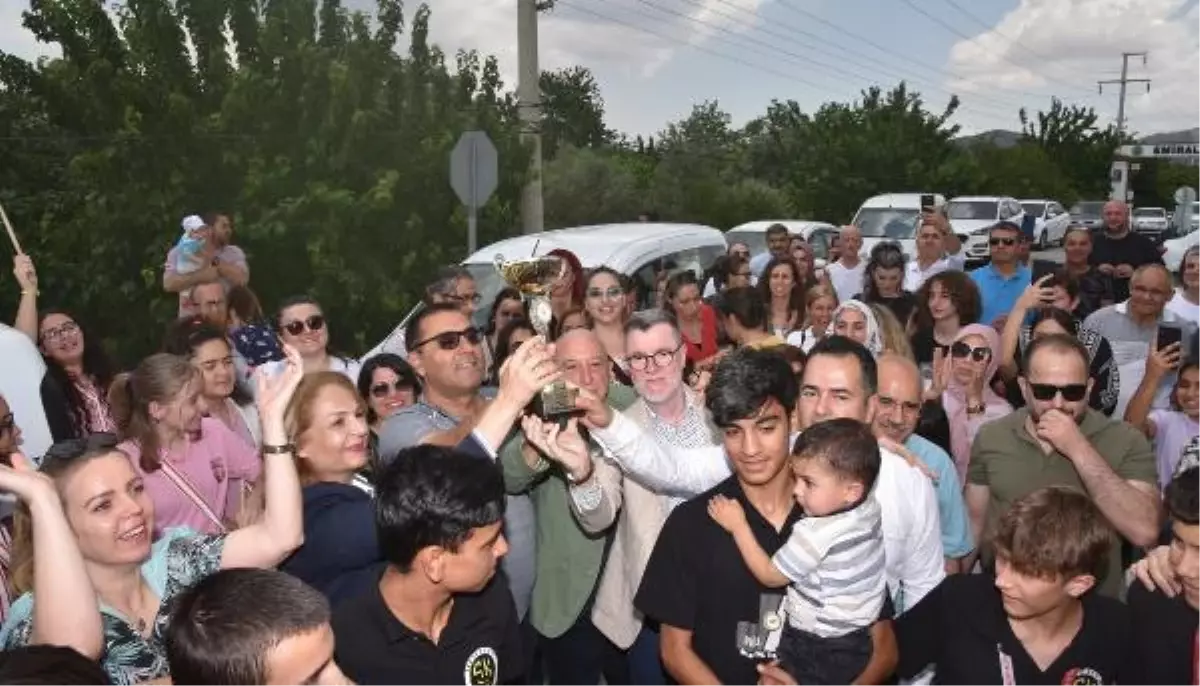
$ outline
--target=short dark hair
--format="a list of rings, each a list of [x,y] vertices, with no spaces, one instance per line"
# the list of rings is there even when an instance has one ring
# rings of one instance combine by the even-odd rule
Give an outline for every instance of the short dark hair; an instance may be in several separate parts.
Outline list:
[[[1036,490],[1015,501],[1000,517],[992,542],[997,555],[1005,560],[1020,574],[1045,579],[1064,579],[1085,574],[1091,575],[1099,581],[1104,575],[1114,533],[1106,520],[1087,495],[1070,488],[1055,486]]]
[[[397,385],[403,387],[407,386],[413,389],[414,395],[419,395],[421,390],[421,384],[415,372],[409,363],[401,357],[393,353],[383,352],[372,356],[364,362],[358,376],[356,385],[360,396],[367,403],[367,421],[372,424],[379,419],[369,402],[373,376],[376,370],[382,368],[390,369],[397,377]]]
[[[749,286],[728,289],[722,292],[718,305],[720,313],[724,316],[732,316],[744,327],[753,330],[765,330],[767,318],[766,306],[757,290]]]
[[[728,427],[739,421],[755,416],[768,400],[775,399],[789,414],[795,406],[798,393],[798,383],[787,361],[781,356],[768,350],[741,348],[725,357],[717,366],[705,394],[705,402],[717,427]]]
[[[421,341],[421,327],[426,319],[436,314],[448,312],[462,313],[460,306],[453,303],[443,302],[439,303],[427,304],[419,308],[410,318],[405,326],[405,344],[408,351],[412,352],[415,345]]]
[[[857,420],[846,418],[836,418],[814,424],[801,433],[793,446],[792,455],[805,459],[819,459],[828,465],[841,478],[861,483],[868,492],[873,488],[881,466],[881,457],[878,442],[868,425]]]
[[[418,553],[426,547],[437,546],[453,551],[467,539],[473,529],[494,524],[502,519],[505,509],[505,491],[500,469],[493,463],[450,448],[430,445],[420,445],[402,450],[381,472],[376,483],[375,519],[380,551],[385,560],[402,573],[408,573]]]
[[[764,234],[768,237],[781,234],[790,234],[789,228],[782,224],[776,223],[767,227]]]
[[[1059,308],[1051,307],[1043,307],[1035,310],[1030,321],[1030,333],[1042,322],[1049,320],[1053,321],[1060,325],[1065,331],[1074,336],[1078,334],[1079,322],[1070,312]]]
[[[28,685],[88,685],[113,683],[98,661],[91,660],[71,647],[37,644],[31,644],[0,651],[0,683]]]
[[[858,363],[863,383],[866,388],[868,396],[876,394],[878,386],[878,376],[876,360],[867,348],[858,342],[844,336],[832,335],[818,341],[808,353],[809,367],[817,357],[826,356],[845,358],[852,358]]]
[[[1164,499],[1168,516],[1172,521],[1191,526],[1200,525],[1200,467],[1192,467],[1174,476],[1165,490]]]
[[[281,301],[275,311],[274,324],[276,330],[282,330],[282,317],[285,310],[300,305],[311,305],[324,312],[324,309],[315,298],[306,294],[295,295],[290,296]]]
[[[1001,221],[989,227],[988,231],[989,235],[994,232],[999,231],[1013,231],[1020,235],[1024,234],[1020,225],[1013,222],[1005,220],[1006,221]]]
[[[280,571],[254,568],[223,569],[204,578],[178,597],[166,632],[165,646],[173,684],[267,684],[266,660],[268,652],[285,639],[316,630],[330,621],[330,607],[324,595],[298,579]]]
[[[1067,293],[1069,298],[1074,299],[1079,296],[1081,285],[1078,278],[1070,274],[1070,272],[1064,269],[1058,269],[1053,272],[1050,278],[1042,285],[1045,287],[1062,287]]]
[[[1025,353],[1022,365],[1023,372],[1027,375],[1031,368],[1031,364],[1036,354],[1044,349],[1068,353],[1074,353],[1081,361],[1085,369],[1090,371],[1090,358],[1086,348],[1074,335],[1064,334],[1053,334],[1045,336],[1037,337],[1031,341]]]

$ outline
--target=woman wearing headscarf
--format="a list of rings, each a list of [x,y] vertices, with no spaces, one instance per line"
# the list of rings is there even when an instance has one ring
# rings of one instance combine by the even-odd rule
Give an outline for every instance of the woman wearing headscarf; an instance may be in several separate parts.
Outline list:
[[[933,383],[926,392],[925,400],[940,399],[949,423],[951,451],[960,483],[964,483],[969,463],[972,443],[982,425],[1011,413],[1013,409],[1007,401],[992,390],[990,382],[998,370],[1001,354],[1001,343],[999,335],[990,325],[972,324],[961,328],[950,347],[948,357],[939,350],[935,351]]]
[[[829,329],[828,335],[844,336],[861,344],[867,348],[873,356],[877,357],[883,352],[884,347],[879,324],[869,305],[858,300],[850,300],[841,304],[835,309]]]

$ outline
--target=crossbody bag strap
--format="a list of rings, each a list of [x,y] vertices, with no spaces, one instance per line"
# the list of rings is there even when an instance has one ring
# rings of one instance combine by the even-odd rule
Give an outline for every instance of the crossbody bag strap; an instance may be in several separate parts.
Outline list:
[[[164,474],[180,492],[184,494],[217,528],[220,533],[226,533],[227,529],[220,519],[208,504],[199,494],[183,474],[178,471],[164,459],[161,463],[161,468]]]

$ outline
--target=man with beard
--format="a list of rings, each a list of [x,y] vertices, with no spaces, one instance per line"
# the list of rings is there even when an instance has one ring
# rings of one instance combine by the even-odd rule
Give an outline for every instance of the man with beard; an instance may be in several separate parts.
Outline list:
[[[996,576],[977,574],[953,575],[895,622],[900,659],[897,675],[908,679],[934,665],[936,684],[1087,684],[1148,683],[1134,679],[1129,612],[1120,602],[1093,591],[1109,561],[1112,532],[1102,513],[1082,493],[1062,486],[1035,490],[1014,501],[998,522],[991,544],[996,554]]]
[[[164,291],[179,294],[179,316],[183,317],[197,312],[189,296],[189,290],[196,285],[209,282],[220,281],[227,288],[237,285],[246,285],[249,280],[249,270],[245,254],[241,248],[231,243],[233,228],[230,216],[222,212],[212,212],[203,216],[204,226],[203,234],[207,244],[202,256],[206,266],[191,272],[181,274],[176,270],[177,258],[177,248],[172,248],[167,255],[162,283]]]
[[[927,468],[933,481],[936,493],[945,566],[947,573],[969,572],[961,567],[961,561],[973,551],[974,547],[964,501],[953,461],[944,450],[928,440],[914,433],[919,420],[922,406],[920,373],[916,365],[909,358],[893,354],[885,354],[878,359],[879,390],[872,427],[881,445],[899,454],[909,453]]]
[[[405,328],[405,340],[410,342],[407,359],[421,381],[422,393],[416,402],[389,417],[380,430],[378,460],[385,467],[401,450],[419,445],[456,446],[470,434],[494,394],[494,390],[481,388],[485,369],[483,334],[471,322],[460,303],[439,303],[427,306],[412,317]],[[503,562],[520,616],[524,616],[529,606],[534,578],[535,554],[534,511],[528,495],[508,496],[504,518],[509,551]]]
[[[1111,277],[1115,302],[1124,301],[1130,297],[1131,279],[1135,270],[1147,264],[1162,264],[1162,258],[1157,246],[1148,237],[1130,230],[1128,207],[1123,201],[1111,200],[1104,205],[1102,212],[1104,225],[1103,232],[1096,236],[1089,261],[1102,274]]]
[[[1160,508],[1154,452],[1143,435],[1127,423],[1111,420],[1087,405],[1092,382],[1088,377],[1088,354],[1076,338],[1058,333],[1033,340],[1025,357],[1024,375],[1019,382],[1028,406],[982,427],[974,442],[967,476],[966,499],[976,540],[995,525],[995,520],[1026,494],[1047,486],[1066,486],[1085,492],[1124,538],[1137,547],[1152,545],[1158,538]],[[1121,585],[1121,542],[1114,537],[1106,574],[1098,579],[1100,592],[1117,598]]]

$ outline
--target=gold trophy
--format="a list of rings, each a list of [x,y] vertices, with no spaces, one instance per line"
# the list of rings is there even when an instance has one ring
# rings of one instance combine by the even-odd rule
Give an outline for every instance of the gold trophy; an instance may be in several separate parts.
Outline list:
[[[557,256],[546,256],[512,260],[507,260],[499,253],[494,259],[495,268],[506,282],[521,293],[528,306],[530,323],[537,334],[550,341],[550,326],[553,316],[549,295],[552,285],[561,278],[566,267],[565,262]],[[531,404],[532,411],[544,419],[552,418],[565,420],[565,416],[576,411],[575,401],[578,391],[561,380],[544,387]]]

